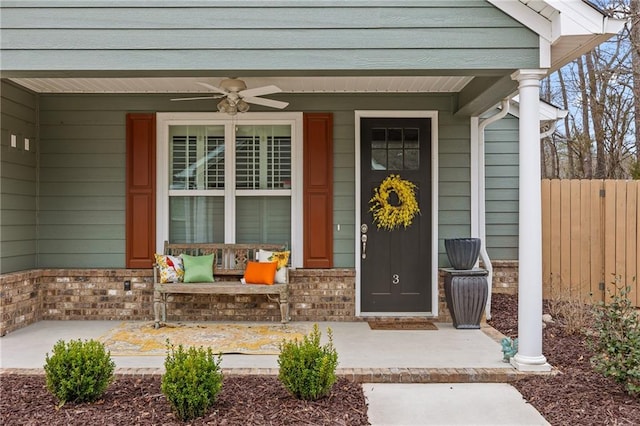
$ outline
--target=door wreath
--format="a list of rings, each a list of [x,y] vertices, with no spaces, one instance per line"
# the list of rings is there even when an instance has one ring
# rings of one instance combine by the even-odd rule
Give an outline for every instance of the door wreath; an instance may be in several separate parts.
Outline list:
[[[373,214],[373,222],[376,223],[378,229],[382,228],[391,231],[403,225],[405,229],[412,224],[413,219],[420,211],[417,200],[415,195],[416,185],[408,180],[404,180],[398,175],[391,174],[381,182],[378,188],[375,188],[373,197],[369,202],[371,205],[370,210]],[[398,205],[392,205],[388,199],[393,191],[398,197]]]

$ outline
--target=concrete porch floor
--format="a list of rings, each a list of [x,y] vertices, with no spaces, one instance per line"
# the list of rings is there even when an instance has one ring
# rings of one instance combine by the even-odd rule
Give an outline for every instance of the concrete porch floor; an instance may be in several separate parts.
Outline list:
[[[371,330],[366,322],[320,322],[319,326],[324,340],[328,326],[333,330],[334,343],[339,355],[339,366],[340,370],[382,370],[461,369],[493,370],[507,374],[514,369],[502,361],[501,345],[481,330],[457,330],[449,323],[437,323],[438,330],[393,330]],[[0,368],[41,368],[44,363],[46,354],[58,340],[98,338],[121,323],[118,321],[42,321],[10,333],[0,339]],[[277,355],[223,355],[222,367],[231,370],[251,368],[268,369],[277,368]],[[113,356],[118,369],[162,368],[164,360],[163,356]],[[495,331],[488,326],[485,330]]]
[[[331,327],[339,359],[338,374],[362,383],[369,405],[369,414],[372,424],[386,425],[433,424],[507,424],[515,425],[548,424],[540,414],[523,399],[515,389],[507,384],[522,375],[509,364],[503,362],[499,334],[489,327],[478,330],[457,330],[449,323],[437,323],[438,330],[404,331],[371,330],[366,322],[320,322],[319,326],[324,340],[327,327]],[[110,329],[119,325],[120,321],[41,321],[0,338],[0,372],[34,373],[41,374],[46,355],[58,340],[99,338]],[[264,374],[277,375],[277,355],[230,355],[223,355],[222,366],[225,374]],[[113,356],[118,374],[163,374],[164,356]],[[476,410],[461,408],[477,406]]]

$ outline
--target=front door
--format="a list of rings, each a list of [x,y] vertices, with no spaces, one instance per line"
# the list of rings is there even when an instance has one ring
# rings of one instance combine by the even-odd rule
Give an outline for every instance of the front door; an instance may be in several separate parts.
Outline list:
[[[431,290],[432,286],[431,257],[431,118],[361,118],[361,226],[359,232],[361,251],[360,261],[361,313],[407,313],[432,312]],[[416,185],[416,197],[420,211],[407,228],[401,227],[390,231],[376,226],[373,220],[370,201],[381,182],[391,174],[395,175]],[[398,205],[397,195],[391,191],[388,201],[391,205]]]

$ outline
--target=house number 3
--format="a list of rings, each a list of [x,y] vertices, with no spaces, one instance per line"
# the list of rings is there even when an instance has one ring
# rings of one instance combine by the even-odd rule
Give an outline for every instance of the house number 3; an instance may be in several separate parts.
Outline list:
[[[396,285],[399,284],[400,278],[399,280],[399,275],[397,274],[393,274],[392,279],[392,283]]]

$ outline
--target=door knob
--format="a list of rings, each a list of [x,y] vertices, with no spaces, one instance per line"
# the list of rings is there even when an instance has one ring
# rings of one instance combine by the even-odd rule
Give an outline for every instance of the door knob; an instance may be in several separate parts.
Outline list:
[[[362,259],[366,259],[366,243],[368,238],[366,234],[368,230],[368,228],[367,224],[362,224],[360,228],[362,235],[361,234],[362,250]]]

